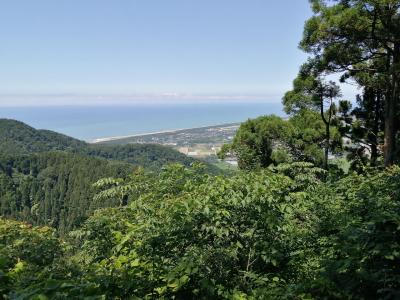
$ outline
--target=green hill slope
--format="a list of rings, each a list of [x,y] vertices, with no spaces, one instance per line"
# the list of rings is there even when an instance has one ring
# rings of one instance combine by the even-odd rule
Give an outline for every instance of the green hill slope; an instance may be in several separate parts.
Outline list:
[[[35,154],[16,156],[0,155],[0,215],[39,225],[49,225],[58,229],[61,234],[73,229],[88,217],[97,208],[115,206],[119,202],[112,200],[99,203],[93,200],[96,191],[91,185],[100,178],[112,176],[124,177],[135,168],[130,164],[111,161],[65,152],[44,152]]]
[[[8,153],[19,154],[23,154],[56,150],[63,150],[78,151],[86,147],[86,143],[70,137],[54,132],[46,130],[38,130],[22,122],[8,119],[0,119],[0,151]]]
[[[139,166],[156,171],[160,169],[163,165],[170,163],[180,163],[187,166],[196,161],[196,160],[165,146],[150,144],[110,145],[92,144],[87,143],[62,134],[47,130],[38,130],[23,123],[18,121],[7,119],[0,119],[0,152],[16,155],[19,154],[28,154],[51,151],[66,151],[79,154],[127,162]],[[215,171],[216,169],[209,165],[210,170]]]
[[[133,144],[121,146],[102,145],[98,144],[94,145],[54,132],[46,130],[38,130],[18,121],[5,119],[0,119],[0,215],[7,217],[29,222],[36,225],[49,225],[58,229],[61,234],[67,232],[76,227],[96,209],[102,207],[117,206],[118,200],[98,203],[92,199],[96,192],[91,185],[99,179],[106,177],[124,177],[139,166],[151,171],[158,172],[165,165],[171,163],[179,163],[187,166],[196,161],[170,148],[158,145]],[[215,172],[212,167],[208,166],[208,171]]]

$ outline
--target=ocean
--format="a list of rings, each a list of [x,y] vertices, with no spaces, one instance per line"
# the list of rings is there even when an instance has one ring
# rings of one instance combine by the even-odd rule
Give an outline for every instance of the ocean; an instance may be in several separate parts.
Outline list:
[[[132,135],[154,132],[199,127],[239,122],[265,114],[273,114],[284,116],[281,103],[255,103],[251,102],[243,103],[223,103],[200,103],[190,104],[186,103],[176,104],[138,104],[126,106],[63,106],[29,107],[0,107],[0,118],[16,119],[36,128],[56,131],[82,140],[91,141],[99,138]]]

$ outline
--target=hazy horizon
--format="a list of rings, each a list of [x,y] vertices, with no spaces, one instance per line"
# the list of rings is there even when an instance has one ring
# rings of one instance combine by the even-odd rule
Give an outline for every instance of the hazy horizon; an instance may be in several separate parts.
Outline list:
[[[121,0],[112,2],[97,0],[79,1],[62,0],[58,1],[42,0],[31,2],[17,0],[2,3],[0,13],[0,35],[2,42],[0,53],[0,106],[87,104],[128,104],[134,102],[173,101],[279,101],[286,90],[290,89],[292,81],[306,56],[297,47],[302,34],[302,24],[311,14],[308,1],[273,1],[257,0],[232,2],[227,0],[192,2],[182,0],[160,1],[139,1]]]
[[[281,96],[275,95],[219,95],[167,94],[127,95],[86,95],[64,94],[46,94],[42,95],[0,95],[0,107],[49,106],[94,106],[98,105],[102,106],[115,105],[121,106],[140,105],[177,104],[214,103],[281,103]]]
[[[250,118],[254,118],[264,114],[273,114],[284,116],[282,105],[278,103],[267,103],[263,102],[253,103],[215,103],[182,103],[178,104],[164,103],[155,105],[144,103],[138,105],[122,106],[115,105],[77,106],[60,106],[4,107],[0,110],[0,119],[5,118],[19,120],[35,128],[53,130],[79,139],[92,140],[99,138],[132,135],[169,130],[173,130],[242,122]]]

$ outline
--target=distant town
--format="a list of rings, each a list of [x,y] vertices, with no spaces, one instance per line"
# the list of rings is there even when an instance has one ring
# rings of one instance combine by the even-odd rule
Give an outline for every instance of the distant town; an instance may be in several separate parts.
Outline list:
[[[94,143],[113,144],[147,143],[158,144],[169,146],[188,156],[210,160],[216,159],[217,154],[223,144],[230,143],[239,127],[241,123],[233,123],[227,124],[187,129],[152,133],[122,137],[104,138],[93,141]],[[232,165],[236,165],[237,164],[235,160],[227,160],[226,162]]]

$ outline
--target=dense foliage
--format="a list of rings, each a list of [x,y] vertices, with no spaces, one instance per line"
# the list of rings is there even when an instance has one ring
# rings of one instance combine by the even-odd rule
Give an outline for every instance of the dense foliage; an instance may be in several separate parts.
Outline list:
[[[179,165],[171,165],[157,176],[141,172],[100,193],[100,199],[114,198],[123,193],[136,200],[124,206],[99,210],[78,229],[61,241],[55,240],[50,229],[30,227],[21,223],[1,220],[0,232],[3,278],[7,283],[1,292],[6,295],[22,295],[28,291],[62,299],[54,292],[63,291],[65,297],[103,296],[108,299],[145,298],[209,299],[270,299],[319,299],[323,298],[336,299],[396,299],[400,290],[400,230],[400,169],[396,167],[383,172],[372,172],[366,176],[352,175],[339,180],[322,181],[326,173],[308,163],[295,163],[261,171],[240,174],[234,177],[212,176],[204,174],[198,168],[188,169]],[[18,250],[21,244],[33,244],[22,252]],[[35,277],[32,272],[40,267],[41,276]],[[52,252],[52,259],[42,258]],[[66,259],[56,258],[62,252]],[[103,186],[108,182],[98,182]]]
[[[239,168],[245,170],[253,170],[267,167],[272,164],[277,164],[286,162],[301,161],[311,162],[318,166],[323,166],[324,162],[324,141],[325,127],[323,122],[319,117],[317,113],[310,110],[303,109],[289,119],[285,120],[276,116],[262,116],[242,123],[231,144],[225,145],[219,153],[219,158],[224,158],[229,155],[233,155],[237,158]],[[332,128],[331,133],[331,139],[329,150],[336,153],[341,149],[341,136],[336,128]]]
[[[106,159],[127,162],[136,166],[140,166],[153,171],[159,171],[165,164],[172,163],[180,163],[187,166],[197,161],[196,160],[181,153],[171,148],[165,146],[153,144],[131,144],[129,145],[117,145],[113,146],[105,145],[91,145],[86,148],[83,154],[95,157],[105,158]],[[207,169],[211,172],[218,173],[218,169],[207,163]]]
[[[116,202],[97,202],[92,199],[96,192],[92,185],[94,181],[106,176],[115,176],[126,177],[134,168],[129,164],[115,162],[84,156],[59,152],[46,152],[24,156],[0,156],[0,215],[29,222],[36,225],[46,225],[58,228],[60,233],[65,233],[80,224],[97,208],[116,205]]]

